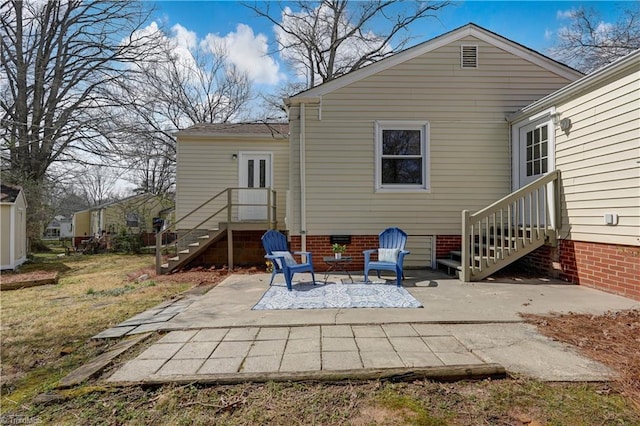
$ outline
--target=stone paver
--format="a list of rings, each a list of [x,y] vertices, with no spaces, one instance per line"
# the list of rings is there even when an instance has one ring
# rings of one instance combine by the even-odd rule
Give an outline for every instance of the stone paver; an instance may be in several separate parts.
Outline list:
[[[187,342],[182,347],[173,357],[173,359],[193,359],[197,358],[206,359],[211,355],[217,346],[217,344],[212,342]]]
[[[214,351],[211,356],[211,358],[232,358],[245,357],[248,353],[252,345],[251,341],[224,341],[219,343]]]
[[[228,374],[237,373],[245,357],[236,357],[234,358],[211,358],[205,361],[196,374]]]
[[[342,352],[347,351],[356,351],[358,350],[355,339],[351,337],[323,337],[322,342],[322,351]]]
[[[273,355],[277,354],[282,355],[284,351],[286,343],[286,340],[268,340],[264,341],[255,341],[249,351],[248,357],[259,356],[266,356]]]
[[[353,331],[350,326],[346,325],[334,325],[330,326],[321,326],[322,332],[322,337],[353,337]]]
[[[414,328],[409,324],[385,324],[381,326],[385,332],[388,336],[397,336],[401,337],[408,336],[418,336],[418,334]]]
[[[456,339],[452,336],[427,336],[422,338],[432,351],[438,353],[442,352],[461,353],[467,352],[467,349]]]
[[[163,359],[167,360],[177,353],[183,345],[183,343],[156,343],[143,352],[138,358],[141,359]]]
[[[299,327],[291,327],[289,334],[289,340],[302,339],[307,339],[320,338],[321,334],[321,326],[313,326],[303,327],[297,326]]]
[[[346,370],[363,368],[361,359],[359,354],[356,350],[351,352],[322,352],[322,370]]]
[[[390,337],[389,340],[394,349],[399,352],[429,352],[430,350],[422,338],[415,336],[417,337]]]
[[[297,339],[293,340],[289,339],[286,346],[285,350],[285,354],[296,354],[314,352],[319,352],[320,348],[320,339]]]
[[[271,354],[273,355],[255,356],[251,356],[246,358],[244,362],[240,371],[245,373],[266,372],[277,372],[279,369],[282,356],[277,354]]]
[[[228,333],[229,329],[205,329],[197,331],[191,340],[193,342],[218,342],[222,340],[225,336]]]
[[[230,329],[223,339],[225,341],[244,341],[251,340],[255,339],[258,332],[260,328],[254,327],[249,327],[247,328],[238,328]]]
[[[160,369],[162,365],[167,361],[163,359],[141,359],[137,358],[128,362],[117,370],[108,380],[109,382],[132,381],[134,382],[146,379]]]
[[[321,361],[319,352],[311,351],[312,352],[300,353],[284,353],[279,371],[284,372],[293,372],[316,371],[321,369]]]
[[[184,343],[189,341],[192,337],[199,332],[196,330],[187,330],[185,331],[173,331],[162,337],[157,343]]]
[[[430,352],[409,352],[399,351],[398,355],[401,359],[406,367],[423,367],[442,366],[444,365],[443,361],[434,354]]]
[[[382,338],[386,337],[386,334],[382,327],[383,326],[372,326],[366,325],[368,326],[352,326],[353,332],[356,338],[373,338],[375,337]]]
[[[257,336],[256,340],[274,340],[287,339],[289,336],[289,327],[275,327],[273,328],[261,328]]]
[[[364,368],[394,368],[405,367],[405,366],[398,354],[394,352],[361,352],[360,354],[363,364]]]
[[[166,375],[174,375],[195,374],[201,366],[202,366],[206,359],[171,359],[164,364],[156,374],[161,376]]]
[[[379,353],[384,352],[394,352],[394,349],[390,342],[385,338],[357,338],[356,343],[360,352],[375,352]]]

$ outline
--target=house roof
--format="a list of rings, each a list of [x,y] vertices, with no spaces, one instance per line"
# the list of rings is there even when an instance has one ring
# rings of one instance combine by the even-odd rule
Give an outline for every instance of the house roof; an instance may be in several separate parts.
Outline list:
[[[225,123],[221,124],[205,123],[200,123],[175,133],[176,136],[206,136],[210,137],[214,136],[225,137],[233,136],[252,137],[288,137],[289,131],[289,127],[288,123]]]
[[[108,202],[83,210],[75,212],[74,214],[91,211],[103,209],[110,206],[119,204],[137,199],[147,199],[158,196],[148,192],[144,192],[146,193],[137,194],[118,200]]]
[[[2,184],[0,186],[0,202],[7,203],[14,203],[22,190],[21,187]]]
[[[525,107],[519,111],[508,117],[509,121],[516,121],[523,117],[548,108],[554,104],[588,90],[594,85],[630,70],[636,72],[640,71],[640,49],[639,49],[622,58],[619,59],[548,95],[541,99]]]
[[[471,36],[500,48],[537,65],[569,80],[574,80],[584,75],[578,71],[522,45],[472,23],[466,25],[407,49],[372,64],[354,71],[285,99],[287,105],[305,102],[319,102],[319,97],[355,82],[439,48],[466,37]]]

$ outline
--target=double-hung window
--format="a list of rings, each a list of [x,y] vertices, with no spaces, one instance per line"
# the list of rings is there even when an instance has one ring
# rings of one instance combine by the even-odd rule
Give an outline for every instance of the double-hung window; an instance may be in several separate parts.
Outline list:
[[[428,152],[428,134],[429,126],[427,122],[394,121],[377,121],[376,126],[376,160],[375,175],[377,191],[425,191],[429,189]]]

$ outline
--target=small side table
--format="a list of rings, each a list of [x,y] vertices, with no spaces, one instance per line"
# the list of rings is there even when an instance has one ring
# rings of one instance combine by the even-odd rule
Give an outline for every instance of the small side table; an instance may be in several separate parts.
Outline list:
[[[334,256],[329,256],[323,257],[323,262],[330,267],[325,271],[324,282],[326,285],[329,274],[332,272],[336,272],[338,271],[345,272],[348,276],[352,283],[355,283],[350,273],[347,269],[347,265],[351,263],[353,259],[351,256],[343,256],[339,259]]]

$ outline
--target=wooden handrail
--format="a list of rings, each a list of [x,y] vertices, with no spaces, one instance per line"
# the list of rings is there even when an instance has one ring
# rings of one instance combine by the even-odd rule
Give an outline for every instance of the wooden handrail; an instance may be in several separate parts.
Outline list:
[[[472,214],[467,210],[462,211],[462,247],[461,260],[462,266],[461,277],[462,281],[469,281],[476,276],[484,277],[511,262],[508,258],[515,259],[538,247],[551,232],[556,233],[559,225],[558,190],[556,184],[551,191],[547,191],[547,185],[559,181],[560,172],[555,170],[515,191],[477,212]],[[541,207],[549,207],[549,216],[540,214]],[[517,222],[522,218],[522,224]]]
[[[230,228],[234,222],[232,214],[234,207],[245,206],[263,206],[267,208],[267,219],[272,227],[276,217],[276,211],[275,200],[276,202],[275,190],[268,188],[261,188],[231,187],[219,192],[168,226],[156,232],[156,273],[161,274],[162,254],[162,240],[163,236],[173,229],[177,231],[177,225],[216,200],[226,194],[227,198],[224,206],[223,206],[187,231],[173,242],[177,250],[178,244],[184,240],[195,231],[218,215],[226,211],[227,232],[231,232]],[[233,203],[233,191],[244,190],[267,191],[267,200],[266,204],[260,203]]]

